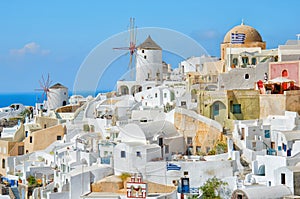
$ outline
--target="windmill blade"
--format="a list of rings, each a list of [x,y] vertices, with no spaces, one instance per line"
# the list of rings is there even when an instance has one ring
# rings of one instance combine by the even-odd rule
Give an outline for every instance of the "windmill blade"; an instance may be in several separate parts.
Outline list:
[[[44,91],[44,89],[33,89],[36,91]]]
[[[129,65],[127,66],[129,66],[129,70],[131,70],[132,66],[132,59],[133,55],[130,55]]]
[[[42,86],[43,88],[46,84],[43,74],[42,76]]]
[[[42,82],[41,81],[40,79],[39,82],[40,86],[44,91],[44,87]]]
[[[118,47],[116,48],[112,48],[115,50],[129,50],[129,47]]]

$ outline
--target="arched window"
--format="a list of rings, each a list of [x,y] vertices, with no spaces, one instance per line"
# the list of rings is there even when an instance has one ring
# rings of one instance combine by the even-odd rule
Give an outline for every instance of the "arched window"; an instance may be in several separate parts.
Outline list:
[[[242,57],[242,62],[245,67],[248,63],[248,57]]]
[[[282,77],[288,77],[288,72],[285,68],[282,72]]]
[[[254,56],[251,60],[252,65],[256,65],[256,61],[257,61],[255,57]]]
[[[2,167],[4,170],[5,166],[5,159],[3,157],[2,162]]]
[[[238,64],[238,59],[237,58],[233,58],[233,65],[237,66]]]

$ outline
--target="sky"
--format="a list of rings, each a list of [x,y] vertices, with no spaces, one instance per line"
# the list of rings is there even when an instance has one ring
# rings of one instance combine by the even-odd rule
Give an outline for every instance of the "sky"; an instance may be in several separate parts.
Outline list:
[[[170,29],[184,34],[199,43],[212,56],[220,57],[220,44],[228,31],[243,20],[245,24],[256,28],[260,33],[268,48],[275,48],[291,39],[296,39],[296,34],[300,33],[299,19],[300,15],[299,11],[300,1],[295,0],[285,1],[278,0],[268,1],[254,0],[242,2],[229,0],[225,1],[212,0],[208,1],[179,1],[169,0],[135,1],[131,0],[125,1],[109,1],[89,0],[85,1],[67,0],[63,1],[59,0],[45,1],[33,0],[23,1],[5,0],[0,2],[0,64],[1,76],[0,93],[10,93],[31,92],[40,87],[39,82],[43,76],[45,77],[49,74],[53,84],[59,82],[72,90],[77,74],[85,59],[98,45],[117,34],[128,30],[130,16],[135,18],[135,24],[138,28],[155,27]],[[113,61],[109,69],[105,71],[105,77],[98,82],[98,90],[110,90],[114,89],[116,81],[121,78],[128,68],[129,55],[125,54],[118,59]],[[175,68],[182,58],[167,52],[162,57]]]

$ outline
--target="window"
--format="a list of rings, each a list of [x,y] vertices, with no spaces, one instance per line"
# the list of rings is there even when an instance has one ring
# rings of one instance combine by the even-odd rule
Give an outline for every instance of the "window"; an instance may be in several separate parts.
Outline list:
[[[282,73],[282,77],[288,77],[288,71],[287,70],[283,70]]]
[[[164,93],[164,98],[167,98],[167,93]]]
[[[151,89],[151,87],[147,87],[147,90]],[[149,74],[148,73],[148,75],[149,75]],[[149,78],[149,77],[148,76],[148,78]]]
[[[158,143],[159,146],[163,146],[163,138],[161,138],[163,137],[159,138]]]
[[[61,140],[63,138],[60,136],[61,135],[57,136],[57,140]]]
[[[193,141],[193,138],[191,137],[187,137],[187,143],[188,145],[192,145]]]
[[[252,65],[256,65],[256,58],[255,57],[251,59]]]
[[[283,142],[282,147],[285,152],[286,150],[286,146]]]
[[[141,157],[141,152],[139,151],[137,151],[136,154],[137,157]]]
[[[219,103],[215,103],[213,107],[214,111],[213,109],[213,114],[214,116],[219,115]]]
[[[285,184],[286,180],[285,177],[285,173],[281,173],[281,184]]]
[[[210,147],[206,147],[206,152],[207,154],[210,150]]]
[[[233,104],[233,108],[232,106],[233,110],[233,114],[241,114],[241,104]]]
[[[126,156],[126,152],[125,151],[121,151],[121,158],[125,158]]]
[[[256,142],[253,142],[252,145],[253,148],[257,147],[256,146]]]
[[[280,146],[278,146],[278,151],[281,151],[282,149],[282,147]]]
[[[165,145],[165,154],[168,154],[169,152],[169,145]]]
[[[238,59],[237,58],[233,58],[233,64],[234,66],[238,65]]]
[[[186,102],[184,101],[182,101],[181,104],[181,106],[186,106]]]
[[[243,195],[239,193],[237,195],[237,199],[243,199]]]
[[[245,74],[244,78],[247,80],[248,80],[250,76],[248,75],[250,74]]]
[[[244,65],[247,65],[248,63],[248,57],[242,57],[242,61]]]
[[[144,50],[142,50],[142,53],[144,53]]]
[[[44,128],[48,127],[46,126],[48,125],[44,124]]]
[[[199,153],[201,152],[201,146],[196,146],[196,152]]]
[[[156,94],[158,93],[155,93],[155,97],[156,99],[158,95]]]
[[[145,59],[148,57],[145,55],[144,58]]]
[[[4,170],[5,166],[5,159],[2,159],[2,167]]]
[[[34,142],[33,141],[33,140],[32,136],[28,137],[30,138],[30,143]]]
[[[193,147],[191,146],[189,146],[187,150],[187,155],[192,155],[193,153]]]
[[[270,138],[270,130],[266,130],[264,131],[265,137],[266,138]]]

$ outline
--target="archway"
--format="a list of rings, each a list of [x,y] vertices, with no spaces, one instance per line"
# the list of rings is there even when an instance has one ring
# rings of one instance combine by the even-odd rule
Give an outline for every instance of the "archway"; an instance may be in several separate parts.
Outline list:
[[[139,85],[135,85],[131,87],[131,94],[134,95],[134,94],[142,91],[142,86]]]
[[[121,85],[119,88],[119,94],[124,95],[128,95],[129,94],[129,90],[128,86],[124,85]]]
[[[211,106],[211,119],[212,119],[216,120],[218,116],[219,117],[220,117],[222,113],[223,110],[226,110],[226,107],[224,103],[220,101],[218,101],[214,102]]]
[[[282,72],[282,77],[288,77],[288,72],[285,68]]]

